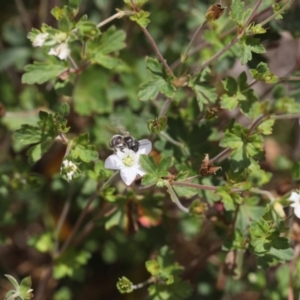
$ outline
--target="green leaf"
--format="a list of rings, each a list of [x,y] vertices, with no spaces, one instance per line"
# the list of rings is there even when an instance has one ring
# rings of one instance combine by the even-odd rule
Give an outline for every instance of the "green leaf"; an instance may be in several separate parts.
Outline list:
[[[109,79],[109,75],[106,71],[101,68],[97,66],[93,66],[86,69],[80,76],[75,87],[73,95],[75,110],[78,114],[86,116],[97,113],[108,113],[112,111],[113,106],[113,102],[108,98],[107,91],[110,85]],[[99,80],[95,80],[95,78],[99,78]]]
[[[95,40],[94,42],[90,43],[92,49],[94,53],[100,52],[103,54],[110,54],[110,53],[118,51],[126,47],[125,41],[126,35],[125,31],[121,30],[117,30],[115,26],[111,26],[109,29],[104,32],[100,38]]]
[[[31,288],[32,282],[30,275],[29,277],[25,277],[20,283],[19,291],[21,298],[22,296],[24,300],[30,300],[32,297],[32,292]]]
[[[75,159],[79,159],[86,163],[97,160],[98,158],[98,152],[95,150],[95,146],[89,144],[89,134],[87,133],[83,133],[85,134],[81,134],[72,141],[72,147],[71,151],[69,155]]]
[[[134,21],[140,25],[142,27],[147,27],[147,26],[150,22],[149,18],[150,14],[148,11],[139,10],[141,11],[135,13],[134,15],[130,16],[130,20]]]
[[[275,83],[278,81],[278,77],[271,72],[267,64],[263,62],[261,62],[257,65],[256,69],[250,69],[250,72],[254,79],[259,80],[257,81],[262,81],[269,84]]]
[[[42,156],[45,153],[49,150],[53,142],[53,139],[51,138],[47,138],[49,139],[45,140],[38,144],[29,148],[27,152],[27,154],[29,157],[29,163],[32,164],[36,163]]]
[[[94,57],[93,60],[93,62],[95,62],[99,64],[108,69],[111,69],[115,67],[119,64],[120,60],[111,56],[104,54],[101,52],[97,52]]]
[[[225,210],[230,211],[236,210],[235,209],[235,205],[234,200],[232,196],[229,188],[227,187],[218,187],[217,192],[217,193],[221,198],[221,202],[224,204]]]
[[[230,96],[227,94],[223,94],[221,97],[221,108],[223,109],[232,110],[237,107],[238,103],[239,105],[238,99],[234,96]]]
[[[173,157],[169,156],[165,157],[162,157],[162,158],[159,163],[157,167],[157,170],[159,174],[161,174],[162,177],[168,175],[168,171],[170,167],[174,164],[174,160]],[[162,175],[162,174],[166,174],[167,175]]]
[[[246,64],[248,61],[252,60],[252,52],[257,53],[265,53],[266,51],[262,44],[261,45],[259,39],[244,35],[242,39],[241,38],[239,42],[240,48],[240,55],[242,63],[242,64]]]
[[[25,84],[36,84],[34,83],[40,84],[44,83],[52,79],[55,79],[67,69],[65,65],[61,64],[53,64],[53,62],[34,62],[34,64],[31,64],[24,67],[24,71],[25,71],[24,75],[22,77],[22,83]]]
[[[162,87],[166,85],[166,81],[162,78],[158,78],[160,79],[157,79],[150,81],[144,83],[139,86],[138,98],[142,101],[154,100],[155,99],[162,88]],[[173,95],[174,94],[171,94],[171,98]]]
[[[53,275],[55,279],[59,279],[63,278],[67,276],[72,277],[77,274],[75,273],[80,270],[81,270],[83,266],[87,264],[88,261],[91,256],[90,252],[86,250],[78,250],[76,251],[72,249],[68,249],[66,252],[55,261],[55,265],[53,271]]]
[[[171,82],[172,78],[168,75],[166,73],[163,67],[157,59],[146,57],[146,64],[147,68],[152,74],[155,79],[153,79],[141,84],[139,87],[138,98],[143,101],[152,100],[156,98],[159,92],[164,93],[167,97],[172,98],[174,97],[176,89]]]
[[[223,138],[220,142],[219,144],[220,146],[225,148],[230,147],[228,148],[236,149],[242,147],[243,143],[243,141],[240,136],[238,136],[233,133],[226,131]]]
[[[17,281],[13,276],[7,274],[3,275],[7,278],[14,287],[16,291],[19,289],[19,285]]]
[[[252,134],[254,135],[249,136],[246,143],[246,148],[247,152],[251,157],[255,155],[260,154],[263,150],[264,146],[263,142],[263,138],[261,135],[257,134]]]
[[[145,266],[146,264],[146,268],[149,273],[154,276],[158,274],[161,270],[161,268],[157,261],[158,260],[149,260],[151,261],[146,261]]]
[[[142,155],[140,157],[140,162],[143,169],[148,173],[152,173],[156,172],[157,168],[156,164],[155,163],[154,158],[152,156]]]
[[[189,187],[182,186],[178,186],[174,185],[173,188],[178,196],[181,197],[188,198],[186,199],[193,197],[198,192],[197,189]]]
[[[254,103],[258,101],[257,97],[254,93],[253,89],[250,89],[247,80],[247,76],[245,72],[242,72],[239,76],[237,80],[229,76],[224,82],[223,80],[223,86],[226,92],[226,93],[221,96],[221,107],[225,109],[231,110],[240,104],[240,110],[248,116],[250,117],[251,110]]]
[[[275,120],[273,119],[269,119],[263,122],[257,127],[256,131],[260,133],[265,135],[269,135],[272,134],[273,126],[275,122]]]
[[[243,27],[244,24],[250,15],[252,10],[250,9],[245,10],[244,6],[244,2],[243,2],[240,0],[233,0],[231,6],[231,10],[230,15],[233,20],[240,26],[238,27]]]
[[[293,259],[295,254],[294,253],[294,249],[293,249],[290,247],[289,247],[285,249],[276,249],[272,247],[271,247],[269,252],[268,254],[273,256],[280,260],[281,261],[289,261]]]
[[[218,96],[215,89],[206,83],[195,83],[195,81],[190,80],[189,85],[193,90],[195,92],[198,104],[200,111],[202,111],[204,107],[205,104],[212,103],[216,103]]]

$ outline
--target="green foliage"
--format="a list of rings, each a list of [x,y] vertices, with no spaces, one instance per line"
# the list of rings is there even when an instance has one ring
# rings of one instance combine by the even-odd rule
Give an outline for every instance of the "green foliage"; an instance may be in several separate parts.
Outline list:
[[[206,1],[171,1],[124,0],[119,9],[109,1],[95,0],[80,7],[80,0],[69,0],[61,7],[45,7],[42,1],[25,1],[20,16],[13,1],[2,8],[0,70],[0,139],[0,218],[3,261],[8,260],[18,267],[13,271],[20,277],[33,268],[46,275],[41,281],[34,281],[40,294],[58,300],[80,297],[88,299],[91,294],[106,299],[116,298],[115,281],[120,294],[134,293],[133,298],[159,300],[242,298],[246,290],[265,299],[280,300],[300,293],[299,260],[294,254],[298,235],[290,217],[299,215],[300,195],[291,189],[299,184],[300,166],[298,153],[300,96],[299,73],[294,71],[297,60],[278,64],[270,45],[284,46],[282,30],[288,31],[292,40],[299,36],[299,8],[296,4],[288,11],[291,2],[233,0],[226,9],[219,4],[208,5]],[[14,288],[4,295],[7,300],[32,298],[31,280],[28,276],[19,283],[10,275],[5,275]],[[119,149],[114,149],[109,144],[113,135],[119,135]],[[287,54],[279,46],[275,53],[280,59]],[[45,11],[52,13],[51,25],[41,23],[49,19]],[[38,28],[34,28],[25,36],[32,24],[43,24]],[[143,278],[144,263],[148,272],[148,279]],[[103,288],[90,284],[100,280]],[[267,16],[261,12],[273,10],[273,14]],[[56,285],[48,284],[47,280],[56,280]],[[175,255],[170,250],[165,244],[171,244]],[[123,183],[125,175],[132,181]],[[222,277],[226,276],[226,285],[222,285]],[[28,254],[19,256],[19,249]],[[132,283],[128,274],[135,274]],[[179,257],[182,267],[173,257]]]
[[[172,77],[168,75],[163,67],[158,60],[153,58],[147,57],[146,62],[147,69],[151,72],[153,79],[144,83],[139,86],[140,90],[139,89],[138,96],[141,101],[152,100],[156,98],[159,92],[170,98],[174,97],[176,89],[172,83]]]
[[[250,72],[254,79],[265,82],[266,83],[276,83],[278,80],[277,76],[276,76],[271,72],[266,63],[261,62],[257,65],[256,69],[251,69]]]
[[[233,0],[231,6],[231,10],[230,15],[232,19],[236,22],[239,27],[243,27],[244,24],[250,15],[252,11],[253,10],[249,9],[245,10],[245,3],[240,0]]]
[[[142,185],[152,185],[156,183],[162,179],[163,177],[167,177],[169,174],[168,170],[173,164],[173,158],[169,156],[167,157],[163,157],[158,164],[156,164],[152,156],[147,156],[143,155],[140,157],[140,161],[142,168],[148,173],[143,177],[142,181]]]
[[[78,272],[83,271],[83,268],[87,263],[91,256],[90,252],[85,250],[75,251],[71,249],[67,251],[63,255],[56,260],[54,268],[53,273],[54,278],[59,279],[66,277],[66,276],[71,277],[75,276]]]
[[[66,71],[66,66],[55,61],[51,63],[47,62],[34,62],[34,64],[27,65],[24,69],[26,73],[23,75],[22,79],[22,83],[27,84],[36,84],[34,83],[40,84],[44,83],[48,81],[56,78],[65,71]]]
[[[178,263],[174,262],[174,257],[172,251],[169,250],[167,246],[164,246],[159,252],[156,258],[152,260],[146,262],[146,267],[148,271],[155,279],[156,277],[157,282],[149,287],[149,299],[186,299],[190,296],[192,291],[189,283],[180,279],[179,275],[182,269],[182,268]]]
[[[130,18],[131,20],[136,22],[137,23],[142,27],[147,27],[147,26],[150,22],[149,18],[148,18],[150,15],[150,13],[146,11],[140,10],[140,11],[135,13],[134,15],[130,16]]]
[[[231,110],[235,108],[239,105],[241,111],[246,114],[250,114],[251,110],[251,107],[258,99],[256,95],[253,90],[254,89],[249,88],[247,81],[247,76],[245,72],[242,72],[239,76],[237,80],[229,76],[227,78],[223,83],[224,88],[226,93],[221,96],[221,107],[225,109]]]
[[[31,287],[32,283],[31,281],[31,277],[27,277],[22,280],[19,284],[13,276],[9,275],[5,275],[10,282],[14,287],[14,290],[9,291],[5,296],[4,300],[15,300],[13,299],[20,300],[28,300],[32,299],[33,296]]]
[[[261,45],[259,39],[244,35],[239,41],[240,51],[240,56],[242,64],[246,64],[247,62],[252,60],[252,52],[260,54],[261,53],[265,53],[266,51],[262,44]]]

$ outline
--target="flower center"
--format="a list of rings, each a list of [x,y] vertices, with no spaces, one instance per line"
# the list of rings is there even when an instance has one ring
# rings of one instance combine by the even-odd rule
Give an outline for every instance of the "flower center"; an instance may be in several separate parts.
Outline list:
[[[130,167],[135,164],[135,156],[131,153],[127,153],[122,159],[123,164],[128,167]]]

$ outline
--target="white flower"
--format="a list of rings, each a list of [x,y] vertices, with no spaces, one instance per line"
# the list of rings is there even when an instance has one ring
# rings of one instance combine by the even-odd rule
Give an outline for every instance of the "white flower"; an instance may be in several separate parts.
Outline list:
[[[66,176],[68,181],[71,181],[76,173],[78,168],[72,161],[65,159],[62,163],[61,169],[61,173],[62,173]]]
[[[293,202],[290,206],[294,208],[294,212],[297,217],[300,218],[300,194],[296,192],[292,192],[292,193],[288,200]]]
[[[45,41],[49,35],[48,33],[38,33],[33,42],[33,46],[36,47],[42,47],[45,42]]]
[[[69,55],[70,54],[70,50],[67,43],[61,43],[50,49],[51,50],[47,53],[50,55],[58,56],[61,60],[65,60]]]
[[[142,168],[139,161],[140,154],[149,154],[152,148],[152,144],[149,140],[145,139],[139,141],[139,150],[136,152],[127,148],[122,151],[117,149],[115,154],[110,155],[105,161],[104,167],[108,169],[120,170],[120,175],[125,184],[129,186],[135,179],[137,175],[144,176],[146,173]]]

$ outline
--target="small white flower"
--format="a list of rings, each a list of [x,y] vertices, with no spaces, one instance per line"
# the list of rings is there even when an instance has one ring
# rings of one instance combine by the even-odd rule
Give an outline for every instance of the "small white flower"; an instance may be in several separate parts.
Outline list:
[[[34,47],[42,47],[44,45],[45,41],[49,35],[48,33],[39,33],[35,38],[32,44],[33,44]]]
[[[152,144],[149,140],[145,139],[139,141],[140,146],[138,151],[136,153],[132,150],[126,148],[122,151],[117,149],[115,154],[110,155],[105,161],[104,167],[108,169],[120,170],[120,175],[125,184],[129,186],[135,179],[137,175],[143,176],[147,173],[142,169],[139,160],[140,155],[143,154],[147,155],[151,152]]]
[[[78,168],[72,161],[65,159],[62,163],[61,169],[61,173],[65,175],[66,176],[68,181],[71,181],[73,178],[78,169]]]
[[[300,218],[300,194],[296,192],[292,192],[292,193],[288,200],[292,202],[293,202],[290,206],[294,208],[294,212],[297,217]]]
[[[66,60],[70,53],[70,50],[67,43],[61,43],[50,49],[51,50],[47,53],[50,55],[53,55],[58,57],[62,60]]]

